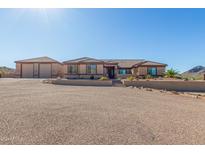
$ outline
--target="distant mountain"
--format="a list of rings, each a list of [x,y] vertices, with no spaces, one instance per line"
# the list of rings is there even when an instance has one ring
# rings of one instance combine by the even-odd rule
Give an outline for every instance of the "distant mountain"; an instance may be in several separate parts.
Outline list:
[[[205,67],[203,66],[197,66],[193,68],[183,73],[182,72],[182,76],[188,78],[203,79],[204,77],[205,71]]]
[[[187,71],[186,73],[197,73],[202,74],[200,73],[205,73],[205,67],[203,66],[197,66]]]

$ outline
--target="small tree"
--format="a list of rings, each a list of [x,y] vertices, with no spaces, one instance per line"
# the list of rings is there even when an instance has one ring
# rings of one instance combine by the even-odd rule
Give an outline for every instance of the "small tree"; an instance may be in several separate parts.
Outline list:
[[[167,70],[165,74],[166,77],[171,78],[175,78],[178,74],[179,76],[179,72],[177,71],[172,68],[168,70]]]
[[[134,76],[128,76],[127,79],[128,81],[132,81],[136,79],[135,78]]]

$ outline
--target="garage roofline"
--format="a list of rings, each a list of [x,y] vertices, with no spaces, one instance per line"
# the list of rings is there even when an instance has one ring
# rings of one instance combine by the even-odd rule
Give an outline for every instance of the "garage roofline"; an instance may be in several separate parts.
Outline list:
[[[62,65],[62,63],[49,57],[45,56],[44,57],[40,57],[29,59],[15,61],[15,63],[24,63],[24,64],[39,63],[48,64],[57,63]]]

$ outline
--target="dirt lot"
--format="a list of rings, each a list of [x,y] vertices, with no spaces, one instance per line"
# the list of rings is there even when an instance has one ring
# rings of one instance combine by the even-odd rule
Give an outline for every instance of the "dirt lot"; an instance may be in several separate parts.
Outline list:
[[[0,79],[0,144],[205,144],[205,100],[164,93],[157,91],[146,91],[133,88],[115,87],[84,87],[64,86],[44,84],[39,80]]]

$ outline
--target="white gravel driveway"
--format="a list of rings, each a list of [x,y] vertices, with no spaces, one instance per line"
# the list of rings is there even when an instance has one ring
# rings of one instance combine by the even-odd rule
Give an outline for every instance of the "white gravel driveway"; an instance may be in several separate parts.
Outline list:
[[[146,91],[132,88],[116,87],[82,87],[53,85],[49,84],[44,84],[39,80],[5,79],[0,79],[0,144],[205,144],[205,100],[196,99],[172,94],[162,93],[158,91]]]

